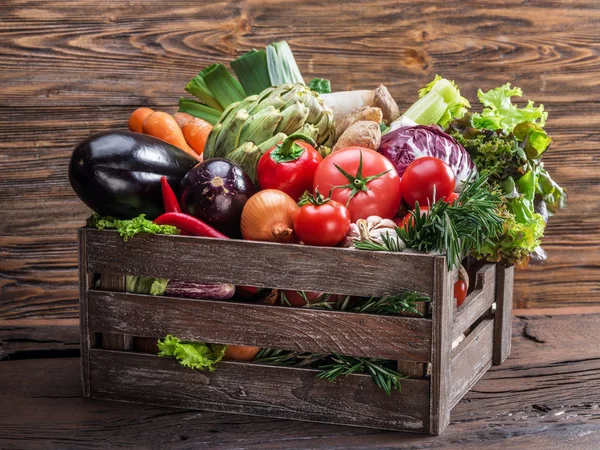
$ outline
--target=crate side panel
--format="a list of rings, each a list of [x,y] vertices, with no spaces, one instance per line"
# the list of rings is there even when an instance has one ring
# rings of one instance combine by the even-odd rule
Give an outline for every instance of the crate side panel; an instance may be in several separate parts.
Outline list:
[[[185,299],[99,291],[90,291],[88,295],[90,328],[93,332],[114,333],[124,333],[137,336],[160,337],[170,333],[187,340],[245,345],[322,353],[334,353],[356,356],[374,357],[394,360],[401,359],[426,362],[431,360],[431,320],[420,318],[360,314],[219,301]]]
[[[486,319],[477,326],[453,353],[450,370],[451,376],[450,408],[454,407],[481,377],[485,374],[492,364],[492,359],[494,335],[494,319]]]
[[[411,290],[431,296],[433,289],[433,256],[408,252],[398,253],[361,251],[341,248],[331,248],[247,241],[171,236],[138,235],[125,243],[116,232],[86,229],[89,270],[101,273],[123,273],[192,281],[291,289],[363,296],[381,296]]]
[[[456,310],[453,326],[453,333],[452,340],[454,341],[459,337],[485,313],[491,307],[495,300],[496,268],[496,264],[487,264],[480,269],[476,274],[475,279],[475,290],[466,298],[464,303]]]
[[[87,295],[90,284],[90,275],[87,268],[86,239],[86,232],[82,229],[78,229],[78,252],[79,274],[79,294],[80,316],[81,374],[83,397],[90,397],[90,353],[91,341],[88,320],[88,304]]]
[[[332,383],[316,378],[317,371],[311,370],[226,362],[220,363],[215,372],[201,372],[182,367],[172,358],[160,358],[156,356],[98,350],[92,350],[91,356],[92,378],[92,396],[96,398],[144,403],[163,406],[226,412],[385,429],[419,432],[427,432],[429,412],[428,399],[429,384],[428,380],[403,380],[402,393],[394,392],[389,397],[374,384],[370,377],[363,375],[351,375]]]

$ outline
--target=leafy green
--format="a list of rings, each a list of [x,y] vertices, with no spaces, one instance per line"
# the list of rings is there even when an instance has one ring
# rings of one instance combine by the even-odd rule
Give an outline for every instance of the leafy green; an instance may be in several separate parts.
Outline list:
[[[317,92],[320,94],[331,93],[331,88],[330,81],[327,79],[318,78],[314,78],[309,81],[308,87],[312,90]]]
[[[541,198],[550,214],[556,213],[559,208],[565,207],[567,198],[566,191],[553,180],[545,169],[540,159],[553,140],[541,126],[529,121],[517,124],[511,132],[502,129],[490,130],[474,128],[476,117],[468,115],[460,121],[454,121],[448,131],[470,154],[478,170],[486,170],[490,171],[489,188],[502,192],[503,204],[500,212],[504,218],[503,231],[495,238],[475,252],[478,257],[507,264],[524,265],[528,259],[528,255],[539,247],[545,228],[544,216],[536,213],[535,205]]]
[[[523,122],[531,122],[542,127],[544,126],[548,115],[544,110],[544,106],[534,107],[534,102],[529,100],[527,105],[523,108],[519,108],[511,102],[511,97],[515,96],[522,97],[522,90],[517,87],[511,88],[510,83],[504,85],[490,90],[486,92],[479,90],[477,95],[484,108],[481,114],[473,114],[473,124],[475,128],[492,130],[501,129],[507,132],[512,132],[517,125]]]
[[[271,44],[266,48],[268,72],[272,86],[278,86],[289,83],[294,84],[298,83],[305,84],[290,47],[286,41],[279,41]]]
[[[215,371],[215,364],[221,361],[227,348],[227,345],[213,344],[209,344],[201,342],[196,342],[182,341],[178,338],[168,334],[163,340],[159,339],[157,343],[159,350],[158,356],[169,356],[174,357],[179,361],[181,365],[194,369],[202,370],[207,369],[210,371]]]
[[[454,82],[437,75],[432,81],[419,91],[419,99],[404,112],[403,116],[419,124],[425,125],[437,124],[445,128],[453,119],[458,119],[462,118],[470,107],[468,100],[460,95],[460,91]]]
[[[125,242],[134,236],[140,233],[157,234],[166,234],[168,235],[179,234],[179,231],[176,227],[168,225],[158,225],[145,218],[145,213],[133,219],[122,220],[109,216],[103,217],[95,213],[87,220],[87,225],[102,230],[108,228],[117,230]]]
[[[169,279],[126,275],[126,292],[156,295],[163,295],[166,290]]]

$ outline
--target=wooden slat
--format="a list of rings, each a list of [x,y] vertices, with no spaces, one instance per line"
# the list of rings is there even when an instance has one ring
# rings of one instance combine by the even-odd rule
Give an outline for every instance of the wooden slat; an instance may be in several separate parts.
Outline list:
[[[486,319],[481,322],[453,352],[450,368],[451,380],[451,387],[449,397],[450,408],[453,408],[456,404],[487,371],[491,367],[492,362],[494,327],[494,319]]]
[[[163,236],[139,235],[125,243],[115,231],[100,231],[87,229],[88,261],[90,270],[100,273],[122,273],[214,283],[224,282],[239,285],[248,285],[365,296],[381,296],[409,289],[428,295],[432,293],[433,264],[434,256],[414,253],[367,252],[341,248],[330,248],[236,240],[226,240],[177,236]]]
[[[464,303],[456,310],[453,324],[452,339],[454,341],[459,337],[486,311],[491,307],[495,300],[496,265],[492,264],[485,264],[477,273],[475,279],[475,290],[469,294]]]
[[[506,360],[510,353],[511,349],[511,342],[513,294],[514,267],[505,268],[498,265],[496,276],[496,312],[494,338],[494,364],[500,364]]]
[[[88,295],[89,325],[92,332],[125,333],[137,336],[162,337],[170,333],[183,339],[215,343],[242,344],[319,353],[336,353],[355,356],[376,357],[395,360],[402,359],[425,362],[430,360],[431,344],[431,321],[427,319],[360,314],[218,301],[181,299],[98,291],[90,291]]]
[[[87,271],[86,234],[84,230],[80,229],[78,233],[79,280],[80,312],[80,334],[81,356],[81,374],[83,397],[90,397],[90,361],[89,353],[91,346],[91,337],[89,327],[89,323],[88,300],[87,296],[91,281],[89,272]]]
[[[133,337],[125,334],[117,334],[103,333],[101,337],[102,348],[109,350],[133,350]],[[102,274],[100,278],[100,285],[102,289],[107,291],[124,292],[125,290],[125,276],[121,275],[106,274]]]
[[[452,322],[455,302],[453,296],[453,287],[457,274],[457,270],[448,271],[445,257],[435,257],[435,279],[434,283],[435,289],[432,304],[433,309],[432,318],[432,368],[430,394],[430,434],[439,435],[448,425],[450,418],[449,395],[450,385],[450,358],[452,342]]]
[[[351,375],[330,383],[325,380],[316,378],[317,371],[313,370],[229,362],[221,362],[215,372],[204,372],[182,367],[174,358],[160,358],[156,356],[93,349],[91,353],[92,381],[92,398],[135,402],[190,409],[217,411],[299,420],[307,420],[356,426],[419,432],[426,432],[428,428],[429,412],[428,396],[429,384],[428,380],[402,380],[402,393],[394,392],[389,397],[366,375]]]

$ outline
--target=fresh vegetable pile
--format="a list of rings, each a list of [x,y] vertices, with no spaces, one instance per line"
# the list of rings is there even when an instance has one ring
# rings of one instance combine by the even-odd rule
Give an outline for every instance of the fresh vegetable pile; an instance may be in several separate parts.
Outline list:
[[[330,81],[316,78],[305,84],[288,44],[283,41],[243,55],[229,64],[237,79],[221,64],[214,64],[201,71],[184,89],[196,99],[180,98],[179,111],[173,115],[143,107],[132,112],[128,130],[95,134],[75,147],[68,173],[74,191],[94,212],[87,225],[100,229],[115,228],[126,241],[139,233],[176,234],[222,239],[242,239],[306,245],[347,247],[349,252],[365,250],[400,252],[408,249],[445,254],[449,268],[460,268],[454,295],[459,306],[471,288],[461,261],[470,255],[482,260],[520,266],[546,259],[540,244],[548,217],[566,205],[566,192],[551,177],[540,160],[553,141],[544,129],[548,113],[531,101],[522,108],[511,101],[523,93],[509,84],[478,94],[481,112],[475,112],[454,83],[439,76],[418,92],[418,98],[403,114],[384,85],[368,90],[331,93]],[[128,292],[221,300],[251,301],[295,307],[322,308],[376,314],[416,313],[415,302],[429,301],[412,292],[385,298],[345,298],[327,293],[266,290],[251,287],[194,283],[141,277],[127,277]],[[388,362],[337,355],[294,354],[277,350],[182,341],[170,335],[159,342],[160,355],[173,356],[190,368],[213,370],[221,358],[316,367],[328,381],[358,371],[370,373],[380,388],[399,390],[401,377]]]

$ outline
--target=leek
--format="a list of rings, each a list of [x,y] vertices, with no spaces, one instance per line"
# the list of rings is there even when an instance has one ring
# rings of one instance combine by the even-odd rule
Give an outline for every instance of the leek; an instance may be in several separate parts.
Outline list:
[[[230,63],[230,64],[247,95],[253,95],[258,94],[267,88],[271,86],[267,64],[267,58],[265,50],[258,50],[253,49]]]
[[[243,100],[246,96],[246,94],[240,83],[228,72],[224,65],[220,64],[214,64],[205,69],[203,79],[211,93],[223,109],[227,108],[232,103]]]
[[[219,102],[215,99],[213,94],[207,85],[204,79],[205,75],[211,70],[212,70],[214,65],[212,65],[203,70],[186,85],[185,90],[197,98],[206,105],[212,108],[223,110]]]
[[[305,84],[303,79],[288,43],[284,41],[275,42],[268,46],[266,50],[267,58],[267,64],[270,80],[272,86],[278,86],[284,84],[294,84],[298,83]]]
[[[437,124],[445,128],[453,119],[458,119],[462,118],[470,107],[468,100],[460,95],[460,91],[453,82],[436,75],[433,81],[424,88],[419,91],[420,98],[402,115],[421,125],[426,125]]]
[[[179,112],[183,112],[191,115],[195,117],[200,118],[208,122],[213,125],[217,123],[223,111],[213,108],[199,102],[182,97],[179,101]]]

